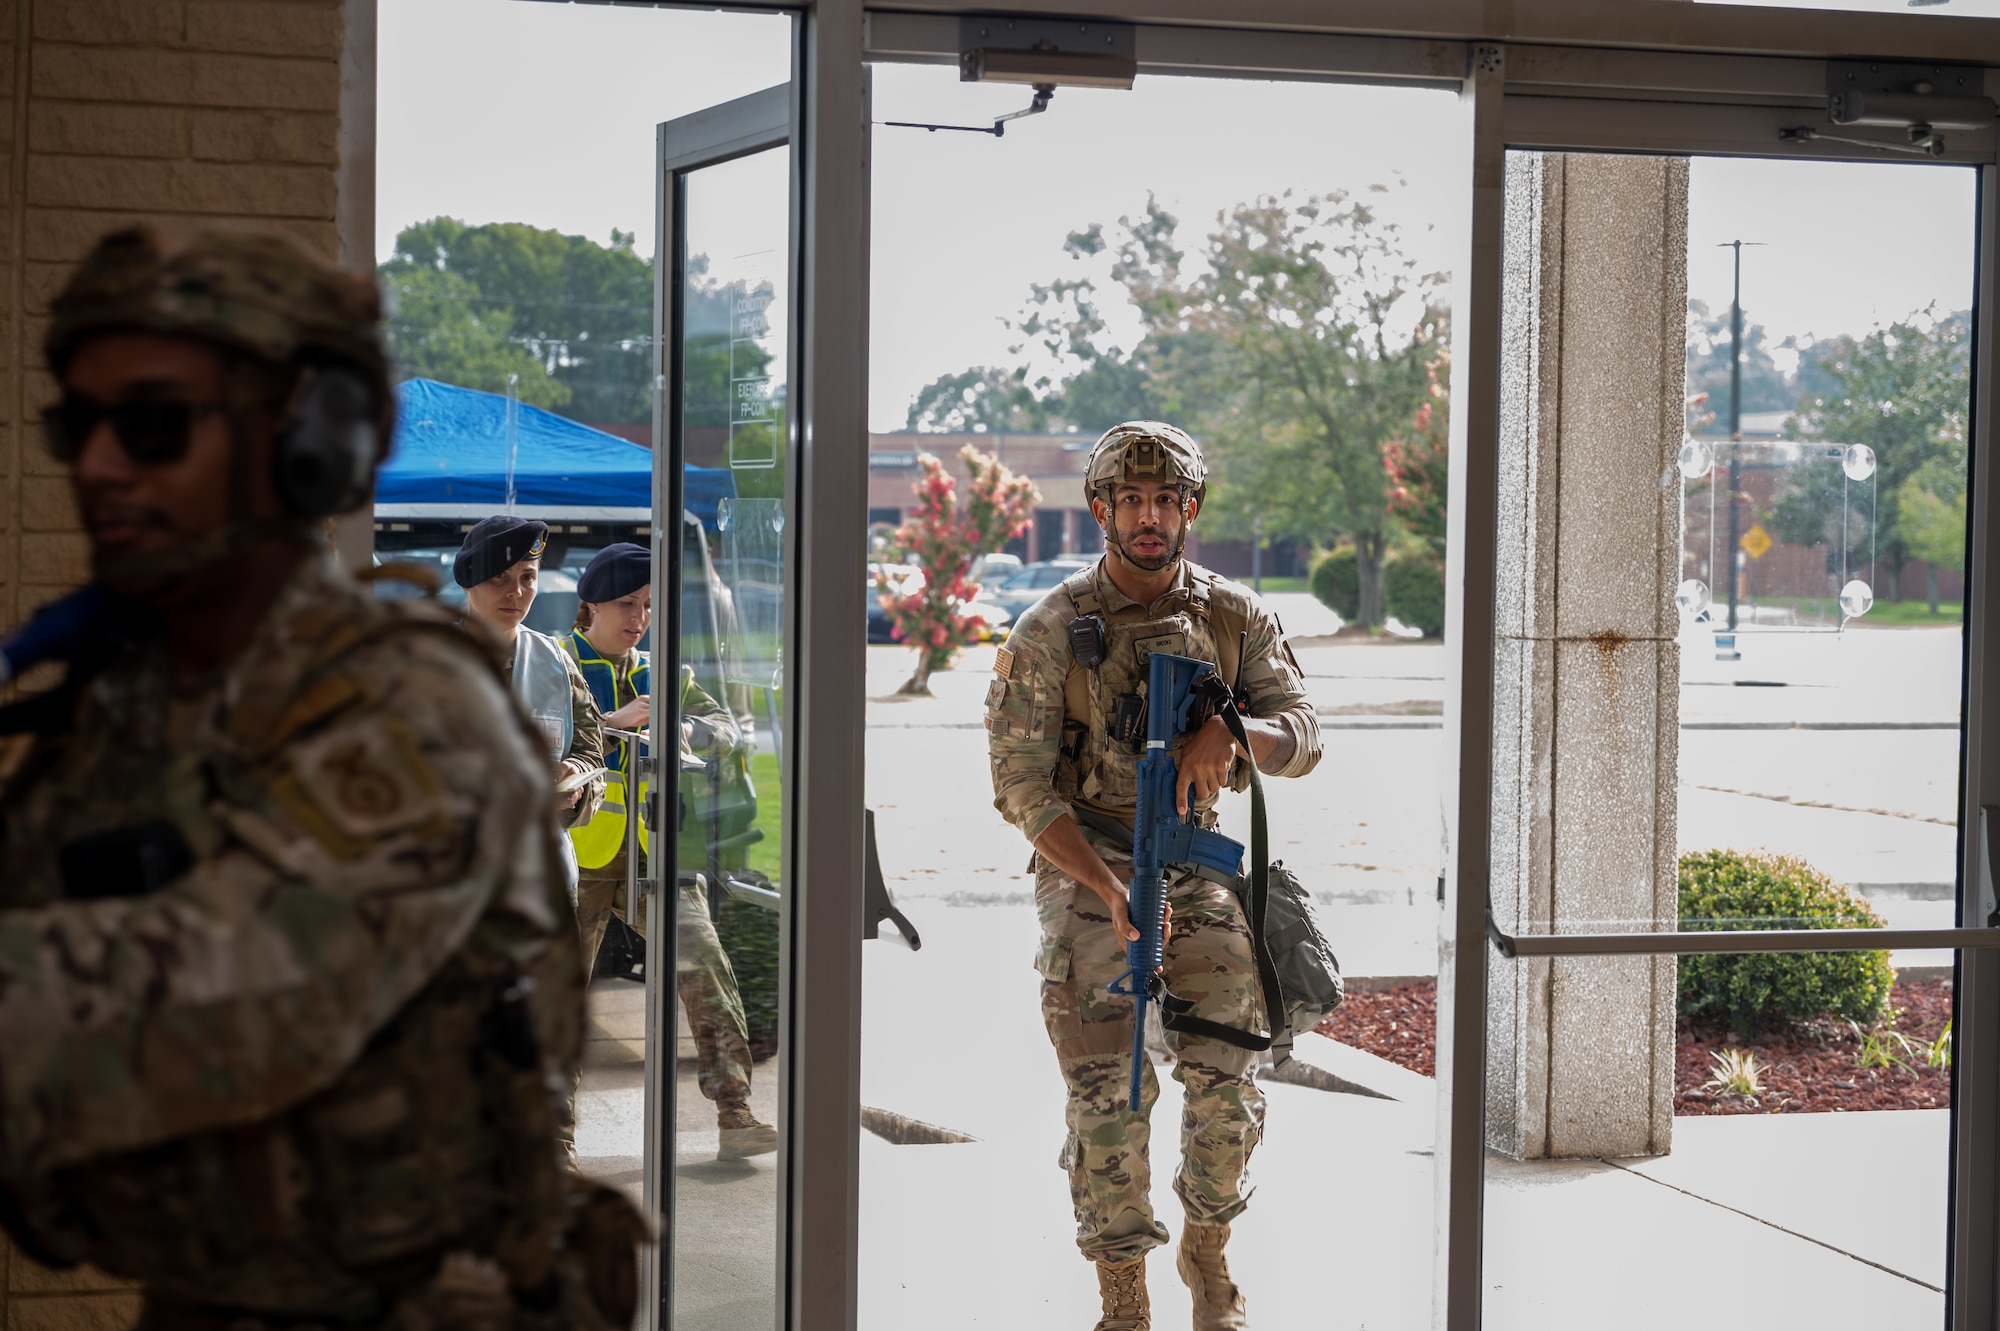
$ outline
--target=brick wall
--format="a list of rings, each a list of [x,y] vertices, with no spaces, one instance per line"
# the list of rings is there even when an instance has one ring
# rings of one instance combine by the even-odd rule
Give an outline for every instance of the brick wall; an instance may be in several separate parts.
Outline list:
[[[0,618],[10,624],[81,577],[83,549],[65,484],[42,452],[32,424],[51,391],[38,351],[50,297],[99,234],[124,222],[163,216],[257,221],[289,232],[331,258],[341,253],[337,228],[344,16],[340,0],[0,0],[0,142],[1,162],[0,256],[4,256],[6,317],[0,348]]]
[[[369,263],[372,250],[373,53],[347,39],[354,32],[372,39],[374,0],[82,0],[0,0],[0,380],[0,624],[9,624],[82,579],[85,552],[66,483],[40,446],[36,417],[53,392],[38,353],[51,297],[99,234],[130,220],[165,217],[258,222],[289,232],[328,257]],[[131,1325],[138,1309],[135,1295],[93,1271],[50,1273],[0,1242],[0,1331],[110,1330]]]

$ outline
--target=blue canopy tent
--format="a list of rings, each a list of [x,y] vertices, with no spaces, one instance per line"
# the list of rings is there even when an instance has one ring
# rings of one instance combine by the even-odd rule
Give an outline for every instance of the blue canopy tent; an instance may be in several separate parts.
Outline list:
[[[506,510],[511,450],[515,511],[547,520],[645,522],[651,517],[653,456],[649,449],[527,404],[520,405],[510,440],[505,396],[414,378],[397,386],[398,414],[391,454],[378,475],[375,511],[377,519],[474,519]],[[687,468],[685,508],[713,530],[718,501],[734,494],[733,478],[726,469]]]

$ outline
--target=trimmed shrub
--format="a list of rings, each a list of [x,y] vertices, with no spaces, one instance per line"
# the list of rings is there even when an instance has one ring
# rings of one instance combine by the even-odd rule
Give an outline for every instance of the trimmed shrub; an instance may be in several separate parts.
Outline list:
[[[1887,1015],[1894,975],[1887,950],[1819,953],[1689,955],[1678,959],[1678,1016],[1712,1023],[1723,1022],[1744,1033],[1824,1016],[1870,1024]],[[1713,850],[1684,853],[1679,860],[1678,891],[1681,930],[1880,928],[1885,921],[1860,897],[1801,859],[1768,853]]]
[[[714,921],[716,932],[734,971],[747,1025],[747,1031],[754,1058],[764,1058],[777,1046],[779,981],[781,971],[778,916],[764,907],[725,894]]]
[[[1351,545],[1342,545],[1325,554],[1314,564],[1310,576],[1310,589],[1315,597],[1347,621],[1353,621],[1358,613],[1358,580],[1356,551]]]
[[[1445,621],[1445,570],[1442,560],[1426,548],[1413,548],[1393,553],[1386,562],[1383,573],[1384,612],[1429,638],[1441,637]]]

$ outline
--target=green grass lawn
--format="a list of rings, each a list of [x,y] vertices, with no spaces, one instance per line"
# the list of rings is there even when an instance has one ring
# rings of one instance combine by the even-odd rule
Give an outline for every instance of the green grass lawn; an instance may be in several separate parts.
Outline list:
[[[1938,614],[1931,614],[1926,600],[1913,598],[1897,602],[1876,600],[1866,615],[1849,623],[1850,627],[1943,626],[1961,624],[1963,616],[1963,602],[1941,601]],[[1772,598],[1763,604],[1790,604],[1796,606],[1802,617],[1820,616],[1837,623],[1838,611],[1832,599],[1800,598]]]
[[[1308,578],[1303,576],[1285,577],[1266,575],[1261,580],[1261,589],[1263,593],[1288,593],[1309,591]],[[1253,585],[1249,575],[1241,575],[1231,579],[1246,585]]]
[[[1938,615],[1931,614],[1926,601],[1917,598],[1898,602],[1876,601],[1867,614],[1855,623],[1861,625],[1940,625],[1962,623],[1963,605],[1959,602],[1940,602]]]
[[[775,883],[780,879],[781,852],[780,829],[781,825],[782,793],[777,755],[762,749],[751,756],[750,775],[757,794],[757,810],[754,826],[764,833],[762,839],[752,844],[747,851],[747,867],[765,874]]]

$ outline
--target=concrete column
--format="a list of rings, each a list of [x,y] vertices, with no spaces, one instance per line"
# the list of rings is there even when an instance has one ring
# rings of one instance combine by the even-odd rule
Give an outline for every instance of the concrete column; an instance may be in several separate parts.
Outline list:
[[[1508,154],[1498,558],[1491,895],[1496,918],[1513,933],[1674,927],[1676,918],[1677,614],[1673,604],[1680,542],[1676,455],[1684,432],[1686,161],[1623,155]],[[1518,1158],[1660,1155],[1671,1147],[1675,963],[1672,958],[1584,958],[1507,962],[1496,957],[1490,975],[1488,1145]]]

